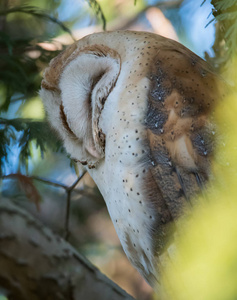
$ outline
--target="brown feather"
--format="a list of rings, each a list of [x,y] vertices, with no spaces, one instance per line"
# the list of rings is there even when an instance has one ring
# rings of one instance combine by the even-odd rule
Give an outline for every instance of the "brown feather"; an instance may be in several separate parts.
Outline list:
[[[221,90],[222,82],[207,63],[183,46],[178,47],[176,42],[174,46],[172,41],[167,41],[165,45],[161,45],[156,54],[149,75],[151,88],[149,93],[145,125],[147,129],[147,139],[145,143],[150,152],[149,159],[146,163],[149,169],[144,182],[144,187],[147,192],[148,201],[154,203],[157,209],[157,227],[153,234],[155,251],[159,253],[162,248],[167,246],[165,236],[169,236],[175,225],[171,221],[175,220],[190,207],[190,199],[203,188],[210,175],[210,161],[213,155],[214,145],[212,130],[211,114],[221,96]]]

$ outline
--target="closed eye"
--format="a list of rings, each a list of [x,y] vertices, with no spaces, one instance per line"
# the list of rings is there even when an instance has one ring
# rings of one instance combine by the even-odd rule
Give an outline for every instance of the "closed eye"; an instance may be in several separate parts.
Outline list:
[[[66,130],[71,136],[72,137],[74,138],[72,139],[77,139],[78,141],[78,138],[74,133],[70,127],[67,121],[67,118],[64,111],[64,107],[62,103],[60,105],[60,116],[62,123],[63,126]]]

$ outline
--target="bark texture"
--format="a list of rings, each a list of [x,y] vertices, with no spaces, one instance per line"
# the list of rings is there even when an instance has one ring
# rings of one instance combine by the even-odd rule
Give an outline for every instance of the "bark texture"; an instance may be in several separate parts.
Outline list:
[[[105,276],[85,258],[80,255],[73,247],[60,237],[56,235],[49,229],[45,227],[38,221],[34,219],[31,215],[8,200],[2,199],[0,201],[0,287],[7,290],[9,299],[20,300],[24,299],[35,300],[60,299],[75,300],[73,299],[88,300],[98,299],[109,300],[131,300],[134,299]]]

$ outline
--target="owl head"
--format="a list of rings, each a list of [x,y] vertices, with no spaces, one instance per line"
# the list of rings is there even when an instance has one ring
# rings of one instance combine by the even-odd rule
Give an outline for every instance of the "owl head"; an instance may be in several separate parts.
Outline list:
[[[115,86],[121,70],[122,58],[126,51],[126,45],[121,42],[121,36],[115,33],[98,33],[86,37],[82,39],[70,46],[63,52],[51,61],[49,66],[45,71],[40,95],[44,102],[45,108],[50,122],[52,126],[60,136],[64,143],[66,149],[72,158],[91,168],[95,167],[98,162],[104,157],[105,149],[106,136],[100,124],[100,119],[104,106]]]
[[[145,90],[140,92],[138,88],[128,88],[129,84],[135,87],[140,84],[140,81],[144,81],[152,63],[152,55],[158,43],[162,44],[165,39],[154,34],[123,31],[116,32],[106,32],[93,34],[85,37],[68,47],[59,55],[50,62],[49,66],[45,71],[40,95],[43,100],[46,111],[50,122],[52,126],[60,136],[64,143],[66,149],[72,158],[91,168],[95,167],[98,162],[105,156],[106,130],[102,125],[103,121],[101,117],[104,107],[110,105],[112,110],[117,109],[114,102],[121,100],[118,96],[122,91],[126,91],[120,97],[135,98],[137,103],[141,103],[143,95],[145,97],[148,90],[148,82],[144,83]],[[114,118],[110,112],[106,118]]]
[[[206,65],[202,66],[204,62],[189,50],[178,43],[154,34],[142,32],[116,31],[118,32],[108,32],[96,33],[85,37],[68,47],[59,55],[51,61],[49,66],[45,71],[40,94],[43,100],[49,120],[52,126],[60,136],[64,143],[66,149],[72,158],[91,168],[95,167],[100,160],[104,158],[105,152],[106,134],[111,123],[108,119],[113,118],[115,109],[126,111],[135,111],[139,107],[140,113],[139,122],[146,119],[145,113],[149,108],[149,103],[143,104],[149,96],[151,83],[153,85],[155,76],[156,86],[152,93],[156,92],[158,102],[162,102],[163,98],[172,91],[172,85],[177,87],[175,91],[179,98],[181,88],[184,95],[186,87],[182,87],[183,83],[190,86],[195,79],[186,74],[190,67],[195,68],[200,74],[201,79],[205,80],[205,73],[210,72]],[[166,83],[166,72],[162,64],[166,66],[168,73],[174,73],[172,79],[169,74],[169,81],[174,81]],[[163,115],[152,125],[158,128],[164,119]],[[207,97],[211,98],[211,94],[216,86],[212,86],[208,93]],[[193,99],[194,87],[189,92],[188,98]],[[177,80],[177,76],[182,76],[181,80]],[[104,108],[108,109],[105,117]],[[124,104],[119,107],[119,102]],[[194,93],[198,94],[196,88]],[[184,59],[186,64],[183,64]]]

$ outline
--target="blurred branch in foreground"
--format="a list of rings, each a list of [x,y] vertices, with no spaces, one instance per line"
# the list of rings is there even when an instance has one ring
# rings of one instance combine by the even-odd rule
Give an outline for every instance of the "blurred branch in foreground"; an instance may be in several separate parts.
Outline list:
[[[76,299],[82,299],[93,300],[95,299],[112,300],[134,299],[106,277],[95,267],[83,257],[70,245],[58,236],[54,235],[49,229],[45,227],[28,213],[27,213],[6,199],[1,199],[0,204],[0,266],[1,270],[0,279],[0,286],[6,290],[6,296],[13,300],[23,300],[28,299],[32,300],[49,299],[61,300]]]

